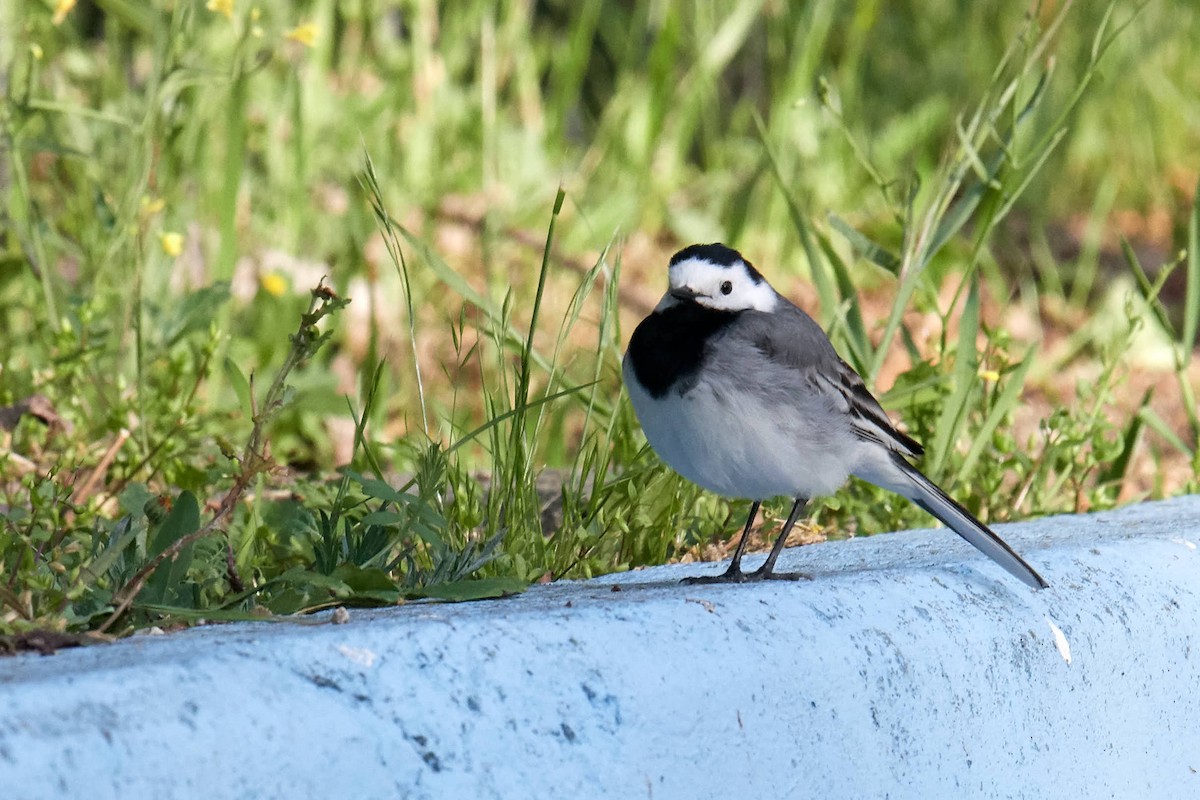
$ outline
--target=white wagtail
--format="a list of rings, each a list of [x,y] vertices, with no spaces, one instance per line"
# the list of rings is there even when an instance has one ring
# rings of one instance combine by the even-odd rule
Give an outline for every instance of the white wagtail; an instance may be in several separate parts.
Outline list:
[[[701,487],[725,496],[754,500],[745,527],[727,572],[695,582],[738,582],[767,579],[795,579],[806,575],[773,573],[774,565],[795,522],[811,498],[834,493],[851,474],[903,496],[929,512],[1021,581],[1036,589],[1049,584],[999,537],[906,460],[924,453],[920,444],[896,429],[857,373],[840,358],[818,323],[778,293],[739,252],[720,244],[696,244],[679,251],[670,259],[668,292],[634,331],[623,364],[623,375],[635,412],[652,447],[670,467]],[[740,564],[751,526],[763,499],[787,495],[796,501],[766,561],[753,573],[743,573]]]

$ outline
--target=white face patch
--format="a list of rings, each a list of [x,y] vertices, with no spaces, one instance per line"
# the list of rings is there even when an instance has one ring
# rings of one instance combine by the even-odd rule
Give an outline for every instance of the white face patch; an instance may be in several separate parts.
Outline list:
[[[669,307],[679,302],[674,293],[689,293],[698,305],[716,310],[729,311],[757,310],[767,312],[774,310],[778,301],[776,293],[764,279],[754,279],[743,260],[727,266],[699,258],[691,258],[671,265],[669,269],[669,291],[659,304],[659,309]]]

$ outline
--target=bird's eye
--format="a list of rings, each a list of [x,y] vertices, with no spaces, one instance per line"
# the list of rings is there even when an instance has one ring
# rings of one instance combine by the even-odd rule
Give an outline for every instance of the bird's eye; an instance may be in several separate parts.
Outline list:
[[[723,295],[728,295],[732,292],[733,288],[731,281],[723,281],[720,286],[720,290]]]

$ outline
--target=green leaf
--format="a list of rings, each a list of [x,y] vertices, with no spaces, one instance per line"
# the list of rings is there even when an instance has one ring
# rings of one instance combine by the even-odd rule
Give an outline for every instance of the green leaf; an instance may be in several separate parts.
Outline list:
[[[1188,362],[1197,343],[1197,334],[1200,327],[1200,182],[1198,182],[1193,207],[1188,223],[1188,236],[1186,270],[1186,289],[1184,307],[1184,317],[1180,342],[1184,351],[1184,365]]]
[[[395,582],[385,571],[375,568],[365,568],[352,564],[344,564],[335,569],[330,577],[341,581],[349,590],[354,598],[371,600],[377,602],[394,603],[401,599],[401,594]]]
[[[182,548],[177,554],[164,560],[157,568],[147,581],[139,600],[146,603],[182,603],[183,597],[180,588],[191,565],[194,546],[189,545]],[[181,539],[197,531],[200,525],[200,510],[195,495],[185,490],[176,499],[171,510],[156,531],[152,531],[148,557],[152,558],[160,554]]]
[[[194,495],[188,491],[183,491],[176,499],[169,513],[157,530],[153,533],[148,553],[150,557],[156,556],[180,539],[198,530],[200,523],[199,505]]]
[[[946,391],[943,387],[950,382],[950,376],[940,370],[927,361],[921,361],[919,355],[914,360],[914,366],[899,375],[891,388],[879,396],[880,403],[887,409],[897,409],[907,406],[922,406],[933,402]]]
[[[820,247],[832,270],[841,300],[839,310],[844,309],[846,335],[842,337],[849,349],[848,360],[856,371],[862,374],[869,368],[872,352],[872,346],[864,322],[857,290],[852,281],[848,267],[833,247],[827,235],[818,233],[817,237]]]
[[[142,516],[130,514],[124,517],[114,525],[108,546],[92,561],[85,568],[86,572],[96,579],[104,576],[129,545],[135,541],[143,529]]]
[[[879,266],[895,276],[899,276],[900,269],[902,263],[900,258],[856,229],[836,214],[831,212],[828,216],[828,220],[833,228],[843,235],[855,250],[859,251],[867,260]]]
[[[391,510],[381,510],[368,513],[359,520],[359,524],[366,526],[374,525],[389,526],[404,524],[410,519],[410,515]]]
[[[768,158],[775,181],[786,203],[789,215],[808,261],[810,274],[818,293],[826,326],[831,321],[833,312],[839,305],[832,281],[815,241],[815,236],[811,225],[791,191],[789,182],[783,174],[782,169],[770,145],[766,126],[758,112],[754,111],[753,116],[764,152]]]
[[[483,599],[498,598],[523,592],[528,586],[527,582],[513,577],[494,577],[474,580],[464,580],[427,586],[413,592],[413,596],[452,601],[466,601]]]
[[[1138,417],[1180,452],[1190,459],[1195,456],[1195,451],[1177,435],[1171,427],[1150,407],[1143,407],[1138,412]]]
[[[953,392],[944,405],[935,429],[935,438],[930,452],[929,467],[932,477],[936,480],[947,460],[948,456],[964,425],[971,400],[978,388],[978,355],[975,342],[979,327],[979,285],[977,273],[973,273],[970,279],[970,286],[967,299],[962,311],[953,375]]]
[[[171,347],[184,337],[193,332],[206,329],[216,317],[218,312],[231,296],[228,282],[221,281],[200,289],[180,298],[171,317],[165,321],[163,338],[166,346]]]
[[[370,498],[387,502],[405,505],[415,502],[418,498],[403,491],[395,488],[386,482],[375,478],[368,478],[348,469],[347,473],[351,480],[359,484],[363,492]]]
[[[1162,330],[1171,336],[1175,335],[1175,331],[1170,319],[1159,297],[1162,287],[1176,264],[1164,265],[1158,276],[1157,280],[1151,281],[1132,247],[1122,234],[1120,241],[1122,252],[1127,264],[1135,277],[1139,290]]]
[[[139,609],[164,617],[173,617],[186,620],[200,620],[226,622],[294,622],[290,618],[275,616],[264,616],[262,613],[248,610],[208,608],[195,608],[159,603],[140,602],[136,604]]]
[[[396,584],[383,569],[363,568],[353,564],[343,564],[338,567],[330,577],[342,581],[353,590],[378,590],[395,589]]]
[[[346,602],[369,605],[394,604],[402,600],[404,596],[390,576],[383,569],[365,568],[352,564],[342,564],[329,575],[301,568],[290,569],[277,579],[277,583],[287,588],[271,596],[264,605],[273,612],[279,614],[291,614],[326,607],[332,602]]]
[[[234,361],[227,357],[223,365],[225,374],[237,396],[239,404],[248,419],[252,417],[253,411],[251,401],[251,394],[248,380]]]
[[[1013,410],[1020,400],[1025,384],[1025,377],[1034,361],[1037,347],[1031,346],[1016,367],[1008,372],[1001,394],[995,401],[991,410],[981,427],[974,434],[971,446],[959,469],[958,480],[962,481],[971,473],[984,448],[991,440],[993,433],[1001,422]]]
[[[1119,456],[1107,465],[1099,474],[1098,479],[1099,484],[1120,484],[1124,479],[1134,451],[1145,423],[1144,417],[1139,413],[1132,417],[1122,438],[1122,448]],[[1139,410],[1148,409],[1155,388],[1151,387],[1146,390],[1139,406]]]
[[[131,482],[121,494],[118,499],[120,508],[129,514],[139,517],[143,515],[143,510],[146,503],[156,496],[142,482]]]

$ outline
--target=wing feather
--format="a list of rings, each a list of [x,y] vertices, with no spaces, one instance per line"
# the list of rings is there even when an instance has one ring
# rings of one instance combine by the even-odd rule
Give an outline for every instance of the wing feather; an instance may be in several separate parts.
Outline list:
[[[917,457],[923,453],[923,447],[913,439],[896,429],[887,414],[860,377],[838,354],[821,327],[802,310],[782,298],[776,311],[768,313],[753,311],[742,312],[736,324],[729,327],[725,335],[744,339],[769,361],[784,367],[791,373],[802,375],[805,384],[818,394],[825,397],[831,406],[847,415],[853,434],[863,440],[875,442],[906,456]]]

